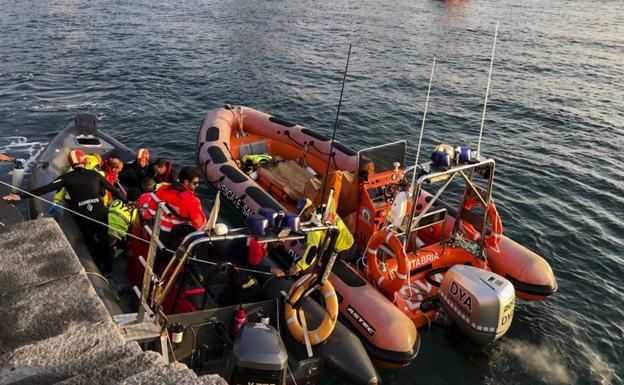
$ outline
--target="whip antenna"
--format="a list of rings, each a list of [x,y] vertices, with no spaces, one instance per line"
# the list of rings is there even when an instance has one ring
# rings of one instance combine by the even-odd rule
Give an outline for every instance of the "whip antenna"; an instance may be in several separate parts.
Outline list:
[[[419,138],[413,173],[411,185],[412,195],[412,204],[411,213],[408,219],[406,230],[407,236],[405,242],[404,247],[406,247],[409,240],[413,218],[415,214],[417,199],[416,193],[414,190],[415,179],[418,169],[418,164],[419,156],[425,124],[430,94],[434,72],[436,60],[436,55],[434,55],[429,82],[423,115],[423,118]]]
[[[492,71],[496,45],[498,28],[499,26],[499,21],[497,21],[495,31],[492,49],[491,59],[490,64],[489,71],[486,88],[482,118],[477,148],[477,158],[481,157],[480,156],[480,149],[485,117],[489,92]]]
[[[414,187],[415,179],[417,172],[418,163],[424,130],[429,100],[432,83],[434,72],[436,60],[436,55],[434,55],[429,82],[424,109],[422,122],[417,149],[412,180],[411,183],[412,192]]]
[[[339,99],[334,127],[328,155],[327,165],[324,179],[322,192],[321,199],[321,204],[325,199],[325,195],[326,185],[328,177],[330,165],[330,162],[333,156],[333,151],[338,122],[342,101],[344,89],[349,63],[352,45],[350,44],[345,68],[343,76],[342,86]]]

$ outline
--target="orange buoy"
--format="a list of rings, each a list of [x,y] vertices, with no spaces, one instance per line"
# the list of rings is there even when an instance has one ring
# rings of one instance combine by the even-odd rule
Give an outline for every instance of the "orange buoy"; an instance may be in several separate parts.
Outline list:
[[[328,279],[320,288],[325,301],[325,315],[320,325],[314,330],[307,330],[307,336],[311,345],[316,345],[324,341],[330,336],[336,325],[339,308],[337,296],[333,286]],[[291,303],[297,302],[301,296],[310,286],[314,279],[311,274],[307,274],[298,280],[292,287],[289,293],[290,302],[285,302],[285,316],[288,329],[295,340],[301,343],[305,343],[304,329],[297,313],[302,317],[306,317],[302,308],[298,310],[292,307]]]
[[[489,221],[491,225],[491,233],[485,236],[485,245],[491,248],[498,249],[498,246],[502,238],[503,230],[502,222],[495,205],[493,201],[490,201],[487,213]],[[460,225],[467,237],[476,242],[480,239],[480,232],[476,230],[474,226],[466,221],[461,220]],[[466,199],[464,210],[469,210],[478,203],[473,197],[469,196]]]
[[[409,272],[408,259],[402,244],[395,233],[391,232],[386,227],[372,235],[368,243],[366,252],[368,276],[385,295],[390,295],[400,289],[405,284]],[[389,273],[384,274],[381,270],[377,258],[377,249],[384,243],[388,244],[392,251],[398,264],[397,269],[394,273],[394,277],[390,278]]]

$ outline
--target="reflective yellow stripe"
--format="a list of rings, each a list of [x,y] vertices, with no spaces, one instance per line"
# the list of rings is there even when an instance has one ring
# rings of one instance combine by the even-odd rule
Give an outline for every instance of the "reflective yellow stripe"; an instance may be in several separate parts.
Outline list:
[[[254,278],[250,278],[248,282],[242,285],[242,288],[245,289],[246,289],[254,285],[256,281],[255,280]]]

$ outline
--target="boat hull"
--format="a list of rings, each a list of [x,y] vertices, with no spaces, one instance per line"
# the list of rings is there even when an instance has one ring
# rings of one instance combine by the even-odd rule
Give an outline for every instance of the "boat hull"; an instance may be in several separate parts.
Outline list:
[[[544,258],[506,236],[502,235],[499,244],[495,247],[486,245],[485,249],[489,266],[492,271],[508,279],[513,284],[518,297],[527,301],[535,301],[544,299],[557,291],[558,286],[552,268]],[[440,241],[443,234],[447,239],[455,223],[457,211],[443,202],[436,202],[435,206],[447,208],[448,218],[445,228],[438,224],[418,233],[419,237],[425,244],[432,244]],[[430,199],[431,195],[424,192],[418,203],[423,207]]]
[[[399,367],[409,365],[417,356],[420,344],[420,338],[415,326],[409,318],[405,315],[375,288],[359,275],[357,271],[343,261],[338,260],[335,264],[329,279],[339,296],[339,304],[341,317],[345,324],[356,330],[366,349],[376,365],[383,367]]]
[[[198,164],[209,183],[215,188],[220,190],[223,197],[245,218],[254,213],[258,213],[260,208],[264,207],[276,210],[289,211],[294,207],[286,198],[279,202],[265,190],[279,187],[261,185],[239,169],[240,157],[243,148],[261,150],[271,153],[278,152],[296,158],[306,151],[305,156],[307,165],[319,175],[324,174],[331,143],[331,139],[299,125],[293,124],[254,109],[246,108],[242,109],[245,136],[236,135],[239,130],[239,115],[237,108],[227,107],[209,111],[206,115],[198,134],[196,157]],[[333,150],[334,155],[331,164],[331,170],[342,170],[354,172],[357,164],[357,153],[336,141]]]
[[[323,367],[327,372],[352,384],[372,385],[380,382],[377,372],[360,340],[344,325],[336,322],[336,326],[330,336],[324,343],[313,346],[314,356],[318,355],[323,361]],[[293,282],[283,278],[275,278],[266,282],[264,286],[264,298],[282,298],[282,292],[289,292]],[[307,300],[303,306],[309,330],[315,328],[321,321],[325,314],[325,309],[313,300]],[[285,336],[284,341],[288,349],[298,353],[301,358],[306,357],[305,346],[299,343],[289,336]],[[286,320],[281,316],[280,323],[284,334],[289,334],[286,325]],[[279,306],[283,306],[283,301],[279,301]]]
[[[135,156],[128,148],[110,136],[97,129],[95,125],[95,117],[91,115],[78,115],[74,120],[68,123],[65,128],[45,147],[31,171],[28,188],[32,189],[49,183],[68,170],[67,158],[70,150],[79,149],[90,154],[97,153],[104,157],[112,154],[124,161],[130,160]],[[71,214],[61,209],[56,218],[60,226],[86,271],[95,290],[111,314],[123,314],[122,310],[115,295],[106,281],[103,277],[85,244],[82,234]],[[54,192],[40,196],[49,202],[33,198],[28,201],[28,209],[30,218],[35,218],[46,213],[54,196]]]

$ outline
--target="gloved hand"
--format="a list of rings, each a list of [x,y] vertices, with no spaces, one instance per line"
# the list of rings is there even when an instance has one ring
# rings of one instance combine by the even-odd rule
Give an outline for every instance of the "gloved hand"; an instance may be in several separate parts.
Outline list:
[[[47,211],[47,214],[52,215],[56,215],[59,211],[60,213],[60,207],[58,206],[60,205],[54,204],[50,206]]]

